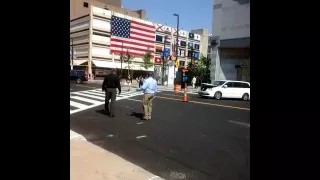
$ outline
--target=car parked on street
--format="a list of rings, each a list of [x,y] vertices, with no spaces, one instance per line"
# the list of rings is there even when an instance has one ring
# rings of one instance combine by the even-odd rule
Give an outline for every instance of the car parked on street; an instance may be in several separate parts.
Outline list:
[[[220,81],[216,81],[212,84],[202,83],[201,88],[201,90],[197,93],[202,97],[211,97],[216,99],[227,98],[243,99],[244,101],[250,100],[250,83],[248,82],[242,81],[222,80],[218,80]]]
[[[83,83],[84,81],[88,81],[88,77],[84,70],[71,70],[70,73],[70,81],[74,81],[79,84],[79,83]]]

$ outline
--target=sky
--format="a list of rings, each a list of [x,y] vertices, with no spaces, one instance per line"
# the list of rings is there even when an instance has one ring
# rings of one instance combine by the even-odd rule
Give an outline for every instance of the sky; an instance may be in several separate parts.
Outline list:
[[[179,14],[179,28],[188,31],[192,29],[196,29],[203,28],[208,29],[209,33],[213,32],[212,31],[212,22],[213,0],[199,0],[198,2],[194,0],[122,0],[122,4],[123,8],[126,8],[135,11],[143,8],[146,12],[146,16],[148,19],[150,21],[161,24],[166,24],[171,27],[176,27],[177,22],[177,18],[172,14],[176,13]]]

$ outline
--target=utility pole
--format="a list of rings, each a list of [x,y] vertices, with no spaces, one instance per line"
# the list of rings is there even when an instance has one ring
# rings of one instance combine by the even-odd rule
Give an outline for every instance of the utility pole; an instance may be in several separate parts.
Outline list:
[[[123,55],[123,41],[122,43],[122,49],[120,55],[120,61],[121,65],[120,74],[120,81],[122,77],[122,69]]]
[[[179,15],[178,14],[174,14],[174,16],[177,16],[177,29],[176,34],[177,32],[176,37],[176,61],[178,61],[178,44],[179,30]],[[174,81],[176,81],[176,76],[175,65],[174,68]]]
[[[162,85],[164,85],[164,71],[165,63],[164,65],[165,55],[165,47],[167,36],[167,34],[164,38],[163,54],[162,59]]]

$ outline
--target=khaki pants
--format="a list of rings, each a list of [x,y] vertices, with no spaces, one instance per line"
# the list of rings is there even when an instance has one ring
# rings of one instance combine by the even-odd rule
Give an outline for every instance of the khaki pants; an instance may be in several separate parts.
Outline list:
[[[142,100],[144,112],[144,115],[146,119],[151,119],[152,107],[152,102],[155,96],[153,95],[155,94],[143,94],[142,96]]]

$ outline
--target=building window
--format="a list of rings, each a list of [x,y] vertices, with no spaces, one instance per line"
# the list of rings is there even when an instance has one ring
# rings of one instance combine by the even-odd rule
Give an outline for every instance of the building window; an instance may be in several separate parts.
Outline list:
[[[156,35],[156,42],[163,42],[163,37],[159,35]]]
[[[187,46],[186,45],[186,42],[184,41],[180,41],[180,45],[183,47]]]
[[[199,44],[194,44],[195,49],[199,50],[197,49],[199,49]]]
[[[85,2],[83,3],[83,7],[84,7],[88,8],[88,4],[89,3]]]

